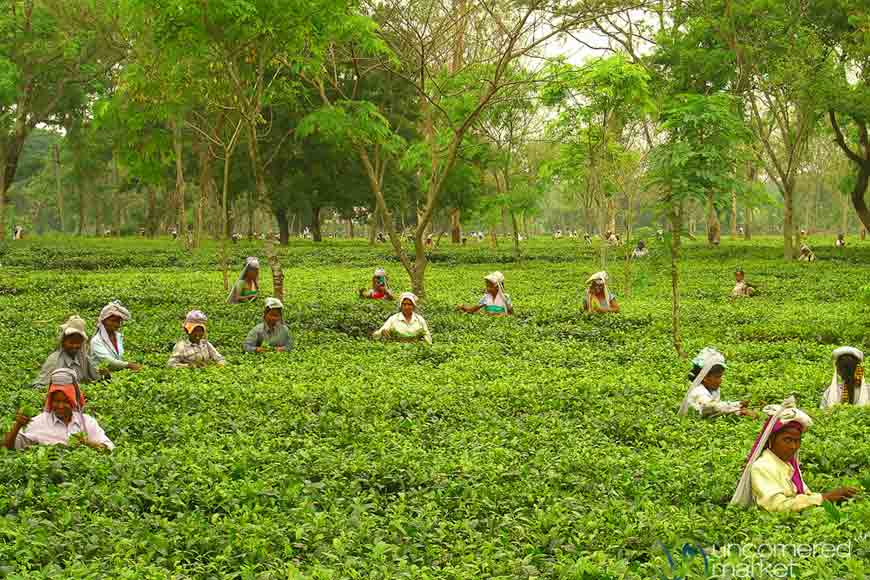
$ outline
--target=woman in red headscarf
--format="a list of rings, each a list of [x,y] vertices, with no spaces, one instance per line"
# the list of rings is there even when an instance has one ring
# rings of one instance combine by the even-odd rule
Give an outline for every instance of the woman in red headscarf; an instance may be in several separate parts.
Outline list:
[[[5,436],[4,445],[7,449],[22,449],[36,445],[69,445],[71,438],[91,448],[112,450],[114,446],[94,417],[84,414],[82,410],[85,403],[85,399],[79,387],[76,372],[68,368],[60,368],[51,373],[49,387],[43,412],[31,418],[19,410],[12,428]]]

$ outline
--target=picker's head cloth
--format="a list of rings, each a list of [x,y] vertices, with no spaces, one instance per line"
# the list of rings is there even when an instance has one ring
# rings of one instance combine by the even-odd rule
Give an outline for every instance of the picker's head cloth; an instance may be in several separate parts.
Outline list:
[[[270,297],[265,300],[265,311],[276,309],[283,310],[284,306],[282,302],[278,298]]]
[[[97,333],[102,339],[104,344],[112,348],[113,343],[110,338],[106,329],[103,324],[103,321],[112,316],[117,316],[124,322],[130,320],[131,316],[129,311],[119,301],[115,300],[104,306],[99,315],[97,323]]]
[[[86,342],[88,338],[86,331],[86,324],[84,320],[77,315],[71,315],[65,323],[60,326],[59,340],[62,342],[65,338],[74,335],[80,335]]]
[[[382,277],[386,278],[386,272],[384,268],[379,267],[375,269],[373,276],[376,277]]]
[[[192,333],[195,328],[200,327],[206,330],[207,317],[201,310],[193,310],[188,313],[182,326],[188,334]]]
[[[724,355],[715,349],[708,347],[704,347],[696,356],[692,361],[693,368],[700,369],[694,379],[690,384],[680,408],[679,414],[685,416],[688,412],[690,404],[690,395],[693,390],[701,384],[710,371],[715,366],[720,366],[726,369],[726,363]]]
[[[401,294],[399,301],[399,307],[401,311],[401,307],[405,300],[409,300],[412,304],[416,310],[418,303],[418,298],[414,293],[410,292],[405,292]]]
[[[838,360],[842,357],[848,355],[855,357],[859,361],[859,366],[863,365],[864,357],[864,353],[860,350],[856,348],[848,346],[844,346],[834,350],[832,355],[833,363],[833,374],[831,383],[829,387],[825,392],[825,397],[827,400],[828,406],[832,406],[840,402],[843,396],[840,388],[839,373],[837,366]],[[855,404],[861,406],[870,405],[870,393],[862,375],[861,382],[856,397]]]
[[[85,398],[78,387],[78,379],[77,374],[73,369],[65,368],[58,368],[50,374],[50,380],[45,402],[44,409],[47,412],[52,412],[52,406],[51,400],[53,392],[62,392],[67,398],[74,410],[79,410],[85,405]]]
[[[806,431],[812,424],[811,418],[804,412],[796,407],[795,397],[789,397],[780,405],[767,405],[763,410],[768,417],[748,456],[735,493],[731,500],[731,505],[751,506],[754,502],[751,484],[751,469],[753,464],[767,447],[770,437],[775,433],[787,428],[795,428],[802,432]],[[792,480],[799,495],[805,493],[805,487],[800,468],[799,451],[788,461],[793,469]]]
[[[609,306],[611,295],[608,284],[608,273],[605,271],[600,271],[591,275],[586,281],[585,299],[587,303],[591,304],[591,287],[593,283],[599,283],[603,285],[605,302]]]
[[[507,302],[505,295],[504,287],[505,277],[503,273],[499,271],[496,271],[491,273],[484,277],[485,280],[495,285],[498,289],[497,298],[501,296],[501,300],[505,303]]]

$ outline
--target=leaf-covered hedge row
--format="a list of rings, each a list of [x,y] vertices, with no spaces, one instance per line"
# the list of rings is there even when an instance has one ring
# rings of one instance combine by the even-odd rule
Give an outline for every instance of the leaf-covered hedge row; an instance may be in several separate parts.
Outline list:
[[[227,306],[213,247],[187,256],[165,241],[138,245],[123,241],[9,245],[0,260],[1,408],[8,428],[17,404],[40,405],[42,395],[26,386],[53,345],[58,323],[74,312],[86,317],[91,332],[100,307],[119,297],[134,313],[125,335],[131,357],[148,365],[140,374],[116,373],[112,382],[87,387],[89,406],[118,447],[113,454],[49,448],[0,455],[0,574],[15,578],[410,578],[414,579],[541,578],[588,579],[674,577],[658,541],[677,555],[685,542],[702,547],[718,566],[728,561],[714,549],[727,544],[850,544],[850,558],[771,556],[766,564],[791,563],[802,578],[862,578],[868,571],[870,508],[866,500],[847,504],[833,514],[821,509],[790,517],[726,508],[758,423],[752,420],[703,422],[676,417],[688,364],[675,358],[670,342],[669,271],[661,247],[629,272],[610,255],[610,273],[623,313],[593,319],[580,315],[581,282],[599,267],[597,251],[566,241],[534,241],[524,262],[499,262],[504,253],[469,247],[441,250],[445,260],[431,266],[423,312],[433,331],[435,346],[380,344],[367,338],[396,306],[357,300],[355,292],[384,260],[386,248],[344,242],[294,245],[284,251],[287,317],[299,347],[285,356],[243,355],[240,340],[261,314],[257,305]],[[858,245],[810,264],[782,264],[774,241],[711,249],[689,244],[683,264],[683,326],[688,350],[717,346],[728,358],[724,397],[751,400],[754,407],[795,393],[817,422],[803,441],[804,477],[814,491],[861,481],[870,475],[869,411],[845,408],[822,414],[816,407],[831,374],[830,349],[846,342],[865,349],[868,307],[863,300],[870,247]],[[210,338],[230,362],[224,369],[172,371],[164,367],[186,310],[200,307],[210,316]],[[503,320],[458,314],[453,306],[478,300],[484,274],[494,269],[504,270],[518,316]],[[760,297],[739,301],[727,299],[738,264],[761,290]],[[387,264],[397,291],[408,285],[397,263]],[[257,246],[233,246],[236,263]],[[696,558],[688,577],[701,577]],[[160,265],[168,256],[179,256],[180,263]]]

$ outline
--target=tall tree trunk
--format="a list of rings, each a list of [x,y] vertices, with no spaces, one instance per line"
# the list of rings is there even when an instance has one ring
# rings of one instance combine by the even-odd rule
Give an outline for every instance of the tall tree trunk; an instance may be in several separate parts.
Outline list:
[[[205,231],[205,215],[206,209],[210,204],[213,194],[215,184],[212,171],[213,159],[207,143],[202,139],[196,139],[199,174],[199,197],[195,213],[194,228],[194,241],[193,245],[198,248],[202,244]]]
[[[786,181],[783,193],[784,200],[783,215],[784,260],[792,260],[794,257],[794,231],[793,216],[794,212],[793,205],[793,199],[794,181],[791,179]]]
[[[519,239],[519,230],[516,215],[513,211],[509,211],[510,217],[511,218],[512,234],[514,245],[514,254],[515,258],[520,258],[521,254],[520,244]]]
[[[720,242],[720,234],[721,228],[714,202],[712,193],[709,193],[707,197],[707,237],[709,245],[718,245]]]
[[[849,198],[844,195],[841,199],[842,199],[841,208],[841,216],[840,233],[846,234],[848,229],[849,207]]]
[[[247,234],[249,239],[253,239],[255,235],[256,231],[255,224],[255,208],[254,195],[252,192],[248,192],[247,215],[248,219],[248,223]]]
[[[288,245],[289,241],[290,231],[286,208],[276,208],[274,212],[279,228],[280,245],[284,246]]]
[[[738,236],[738,214],[737,197],[737,193],[735,189],[731,194],[731,239],[736,240]]]
[[[351,218],[347,219],[347,233],[348,239],[353,240],[354,238],[354,233],[355,235],[354,228],[353,220],[354,219]]]
[[[284,290],[283,286],[284,276],[274,245],[271,239],[267,239],[265,243],[265,251],[271,268],[273,281],[273,296],[279,300],[284,301]],[[286,222],[286,213],[285,220]]]
[[[682,358],[686,357],[683,347],[680,326],[680,306],[679,283],[679,266],[681,243],[681,235],[683,215],[682,203],[677,204],[671,203],[670,214],[672,235],[671,244],[671,272],[672,294],[672,337],[673,345],[678,355]]]
[[[322,242],[321,223],[321,207],[312,207],[312,237],[314,242]]]
[[[750,242],[752,238],[753,218],[754,208],[748,205],[744,206],[744,219],[745,223],[744,232],[744,239]]]
[[[178,240],[180,244],[186,245],[187,235],[187,231],[185,203],[185,185],[183,171],[183,154],[182,123],[182,119],[176,119],[173,123],[173,143],[175,156],[176,174],[175,192],[177,215],[176,224],[177,222]]]
[[[103,237],[103,205],[100,199],[96,199],[94,215],[95,215],[95,229],[94,233],[97,238]]]
[[[110,206],[113,210],[112,221],[112,234],[119,237],[120,233],[121,209],[125,204],[122,199],[121,190],[121,185],[117,155],[117,151],[113,149],[112,154],[112,173],[113,189],[115,198]]]
[[[155,187],[149,187],[147,190],[147,206],[146,231],[148,238],[153,239],[157,233],[157,192]]]
[[[449,212],[451,231],[451,240],[453,244],[461,244],[461,232],[460,209],[456,208],[452,208]]]
[[[368,231],[369,245],[371,246],[375,245],[376,238],[378,227],[379,208],[376,207],[374,211],[370,214],[369,219],[369,233]]]
[[[59,220],[60,231],[62,234],[65,230],[65,222],[64,199],[61,182],[60,151],[60,147],[58,143],[53,144],[54,173],[58,216]]]
[[[85,236],[86,203],[85,187],[80,183],[76,183],[76,188],[78,189],[79,199],[79,213],[78,236]]]
[[[607,198],[607,217],[608,229],[615,234],[616,232],[616,205],[615,198],[612,196]]]

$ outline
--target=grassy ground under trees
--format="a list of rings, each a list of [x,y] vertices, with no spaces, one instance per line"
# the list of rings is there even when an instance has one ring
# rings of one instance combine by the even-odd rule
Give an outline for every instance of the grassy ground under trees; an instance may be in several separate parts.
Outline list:
[[[668,256],[660,243],[647,261],[631,266],[631,295],[627,295],[625,262],[608,255],[608,266],[623,313],[591,319],[580,314],[583,281],[601,265],[597,251],[570,240],[530,242],[524,262],[514,262],[507,242],[498,251],[482,246],[438,249],[428,275],[429,297],[422,309],[434,334],[434,347],[377,343],[368,338],[396,306],[358,301],[354,290],[368,283],[373,267],[386,265],[396,291],[408,287],[407,278],[384,244],[371,249],[363,242],[294,243],[283,251],[288,319],[298,347],[289,355],[245,356],[240,341],[260,316],[260,305],[227,306],[214,247],[187,253],[169,241],[32,241],[0,246],[1,408],[7,428],[20,401],[39,406],[42,395],[26,386],[54,344],[57,326],[75,312],[93,325],[98,312],[109,299],[120,298],[134,313],[125,335],[130,358],[148,365],[140,374],[117,373],[111,383],[87,387],[89,407],[118,447],[110,456],[83,449],[41,449],[0,455],[0,578],[407,578],[411,579],[542,578],[676,578],[658,542],[668,546],[678,565],[684,543],[705,548],[713,572],[730,563],[735,577],[777,578],[786,565],[799,578],[863,578],[870,570],[870,505],[865,498],[839,508],[779,516],[725,507],[760,422],[748,419],[707,422],[677,418],[688,366],[671,348]],[[794,393],[817,422],[803,440],[804,478],[814,491],[870,477],[870,411],[845,407],[821,414],[818,401],[831,376],[830,350],[845,343],[867,349],[867,308],[860,291],[870,278],[870,242],[835,251],[832,240],[816,240],[817,264],[782,263],[780,239],[728,243],[716,250],[689,244],[682,263],[683,325],[687,351],[714,345],[729,358],[723,393],[727,399],[750,399],[756,408]],[[223,369],[169,371],[165,365],[186,310],[202,308],[211,319],[210,338],[230,363]],[[502,269],[518,315],[509,320],[456,314],[454,304],[478,300],[486,272]],[[728,299],[737,265],[763,294],[742,302]],[[245,254],[264,255],[257,244],[231,246],[234,278]],[[750,547],[726,559],[721,546],[740,543]],[[701,557],[695,557],[688,577],[703,577]],[[816,556],[793,552],[802,544],[816,546]],[[824,546],[840,547],[836,556],[820,554]],[[772,555],[761,544],[784,544]],[[266,294],[272,282],[264,269]]]

